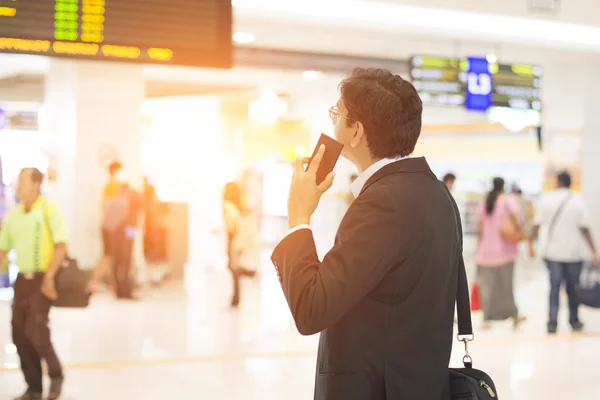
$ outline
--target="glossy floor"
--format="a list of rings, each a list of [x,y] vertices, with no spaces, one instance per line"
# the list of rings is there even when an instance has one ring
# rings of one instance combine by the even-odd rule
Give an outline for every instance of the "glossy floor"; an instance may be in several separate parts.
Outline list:
[[[306,400],[312,398],[317,336],[303,337],[296,332],[280,288],[265,253],[259,279],[245,282],[242,308],[233,312],[228,307],[229,282],[225,271],[205,272],[190,269],[184,286],[175,284],[145,292],[139,302],[118,302],[107,295],[98,295],[88,310],[53,310],[52,321],[54,342],[66,367],[65,399],[100,400],[195,398],[199,399]],[[476,366],[489,372],[496,382],[502,400],[525,400],[548,399],[583,400],[600,398],[600,390],[596,384],[600,376],[600,312],[583,310],[582,315],[587,324],[586,334],[572,335],[564,322],[557,337],[546,337],[545,326],[547,283],[544,268],[534,263],[523,263],[518,270],[518,299],[521,310],[529,318],[518,332],[513,332],[509,323],[498,323],[491,331],[478,333],[471,350]],[[10,339],[10,303],[0,301],[0,400],[7,399],[23,390],[23,382],[14,348]],[[459,365],[463,348],[457,343],[451,364]]]

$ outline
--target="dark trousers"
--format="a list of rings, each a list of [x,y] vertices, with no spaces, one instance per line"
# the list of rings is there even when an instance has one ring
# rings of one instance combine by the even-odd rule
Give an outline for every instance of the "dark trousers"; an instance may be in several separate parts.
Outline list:
[[[550,282],[549,309],[549,325],[556,326],[558,322],[558,318],[560,294],[560,289],[564,281],[568,297],[569,307],[569,320],[571,325],[575,324],[580,322],[578,314],[579,302],[576,292],[576,288],[579,281],[583,263],[581,262],[558,262],[549,260],[545,260],[549,272]]]
[[[51,342],[51,337],[49,325],[49,313],[52,302],[41,293],[41,286],[43,279],[43,274],[35,274],[33,279],[26,279],[23,275],[19,275],[14,285],[14,296],[12,310],[12,331],[13,341],[19,355],[21,366],[29,391],[42,394],[43,390],[42,380],[43,378],[41,360],[45,360],[50,378],[55,379],[63,377],[62,367]]]
[[[133,294],[133,284],[131,276],[131,266],[133,246],[133,238],[128,237],[125,226],[110,232],[110,253],[112,265],[113,276],[116,288],[116,293],[118,298],[131,298]]]

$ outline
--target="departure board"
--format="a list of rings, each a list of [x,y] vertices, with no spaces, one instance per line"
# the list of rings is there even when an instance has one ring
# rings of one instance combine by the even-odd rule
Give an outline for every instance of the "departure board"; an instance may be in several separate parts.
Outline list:
[[[455,58],[429,57],[427,56],[415,56],[410,59],[410,70],[411,80],[420,95],[423,104],[427,105],[450,106],[464,106],[465,102],[465,63],[461,59]]]
[[[0,0],[0,52],[31,54],[100,60],[117,60],[135,62],[226,68],[230,68],[232,63],[232,9],[231,0]]]
[[[541,67],[532,65],[514,64],[497,64],[493,66],[493,87],[492,106],[507,107],[519,109],[530,109],[539,111],[541,108],[542,75],[543,71]]]

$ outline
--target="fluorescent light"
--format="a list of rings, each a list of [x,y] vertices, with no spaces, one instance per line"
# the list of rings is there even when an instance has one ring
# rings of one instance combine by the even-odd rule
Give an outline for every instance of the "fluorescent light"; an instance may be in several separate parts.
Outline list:
[[[253,43],[256,39],[254,34],[246,32],[235,32],[233,35],[233,40],[238,43],[240,44],[244,44]]]
[[[339,25],[369,27],[375,30],[412,31],[416,28],[432,30],[428,32],[423,30],[424,34],[446,35],[451,34],[464,37],[475,37],[485,40],[499,40],[516,42],[522,44],[542,44],[552,47],[579,47],[600,51],[600,27],[547,20],[432,8],[420,7],[361,0],[304,0],[299,8],[297,0],[233,0],[233,5],[238,13],[283,20],[314,23],[318,21],[332,25]]]
[[[267,125],[274,125],[280,117],[284,115],[288,108],[288,104],[286,100],[280,98],[276,92],[268,91],[264,91],[259,98],[250,102],[249,107],[249,118],[258,120]]]
[[[323,76],[323,73],[319,71],[309,70],[305,71],[304,71],[302,75],[304,80],[309,81],[315,81],[319,79]]]

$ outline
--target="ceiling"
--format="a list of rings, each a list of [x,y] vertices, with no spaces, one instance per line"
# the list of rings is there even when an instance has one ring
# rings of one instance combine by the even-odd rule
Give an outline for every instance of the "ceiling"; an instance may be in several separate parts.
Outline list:
[[[477,35],[466,30],[430,27],[426,29],[393,20],[378,24],[374,22],[378,15],[369,20],[363,15],[354,15],[346,8],[340,8],[342,4],[359,4],[367,1],[309,0],[302,9],[295,8],[291,13],[289,2],[264,0],[235,0],[234,31],[252,32],[257,40],[250,45],[256,48],[317,53],[322,58],[338,55],[353,57],[340,61],[332,60],[342,74],[340,65],[348,65],[348,70],[370,58],[370,63],[387,67],[390,62],[401,62],[414,54],[427,54],[443,56],[457,56],[495,54],[500,61],[543,64],[550,62],[577,62],[590,56],[579,48],[559,43],[552,49],[547,42],[517,40],[509,34],[515,29],[505,29],[507,35]],[[281,67],[240,68],[229,70],[215,70],[151,65],[144,67],[148,97],[154,97],[229,92],[269,85],[289,86],[293,84],[299,90],[312,83],[303,82],[298,72],[283,71]],[[46,57],[18,55],[0,55],[0,97],[7,95],[43,99],[43,76],[49,68],[49,61]],[[463,0],[426,0],[431,4],[437,5],[436,1],[443,3],[456,11],[471,7],[473,1]],[[409,7],[394,0],[389,0],[384,3],[396,8],[391,11],[398,12],[402,6],[414,11],[421,1],[413,0]],[[307,66],[292,59],[289,64],[301,71]],[[530,17],[526,9],[519,9],[518,17]],[[380,7],[382,3],[373,1],[373,7]],[[263,5],[262,9],[247,5]],[[580,3],[588,0],[574,0]],[[337,75],[331,81],[339,80]],[[248,55],[247,61],[254,58]]]

